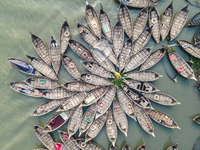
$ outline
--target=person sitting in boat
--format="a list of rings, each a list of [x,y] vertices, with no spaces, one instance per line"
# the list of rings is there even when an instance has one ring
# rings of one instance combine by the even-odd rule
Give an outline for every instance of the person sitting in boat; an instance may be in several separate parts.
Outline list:
[[[163,124],[165,123],[165,121],[161,119],[159,122]]]

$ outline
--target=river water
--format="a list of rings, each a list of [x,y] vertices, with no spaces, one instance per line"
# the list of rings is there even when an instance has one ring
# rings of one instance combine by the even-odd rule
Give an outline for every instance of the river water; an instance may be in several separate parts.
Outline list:
[[[0,47],[0,76],[1,74],[0,83],[1,86],[0,91],[1,98],[0,99],[0,140],[1,150],[29,150],[40,147],[44,147],[38,139],[33,131],[32,124],[44,125],[52,115],[56,113],[55,111],[40,117],[31,117],[30,115],[36,107],[47,100],[42,98],[33,98],[19,94],[10,89],[5,83],[11,81],[21,81],[29,77],[29,76],[19,72],[12,68],[5,58],[12,57],[20,58],[27,61],[26,55],[38,56],[32,45],[29,32],[36,34],[45,41],[49,46],[51,34],[58,42],[59,38],[60,27],[66,17],[71,28],[72,38],[80,41],[89,48],[89,47],[79,36],[74,22],[77,21],[86,25],[85,16],[85,0],[47,0],[1,0],[0,3]],[[192,121],[193,116],[200,113],[199,91],[195,87],[195,81],[178,76],[178,84],[168,78],[161,61],[155,66],[151,70],[155,71],[165,76],[152,83],[162,92],[166,93],[176,98],[182,104],[172,107],[162,106],[152,102],[153,107],[163,111],[173,117],[181,128],[181,130],[175,129],[174,130],[166,128],[153,121],[155,130],[155,138],[143,131],[137,122],[129,118],[129,124],[128,137],[125,137],[118,129],[118,136],[116,144],[119,148],[127,141],[133,150],[145,141],[148,150],[161,150],[173,143],[179,143],[179,150],[191,150],[195,141],[199,136],[200,126]],[[90,0],[89,2],[96,10],[99,14],[100,4],[101,3],[111,20],[112,25],[116,24],[119,4],[117,0]],[[191,41],[194,33],[197,27],[184,28],[176,39],[183,39]],[[105,127],[94,140],[106,149],[108,149],[109,141],[107,137]],[[72,57],[78,65],[82,73],[86,72],[80,62],[81,58],[76,55],[69,47],[66,53]],[[59,75],[60,82],[72,81],[73,79],[62,66]],[[188,3],[183,0],[174,0],[174,12],[176,12]],[[169,0],[161,0],[157,7],[160,15],[171,1]],[[177,46],[172,48],[174,48],[180,56],[187,60],[189,55]],[[199,7],[189,6],[189,19],[199,11]],[[155,44],[152,37],[147,46],[154,46],[154,50],[161,47],[163,43],[167,44],[166,40],[162,43]],[[133,20],[135,18],[140,9],[129,9]],[[174,70],[170,68],[170,63],[164,62],[169,73],[175,75]],[[55,141],[59,141],[58,132],[54,131],[52,135]],[[60,130],[66,131],[67,123]],[[176,43],[173,40],[171,44]]]

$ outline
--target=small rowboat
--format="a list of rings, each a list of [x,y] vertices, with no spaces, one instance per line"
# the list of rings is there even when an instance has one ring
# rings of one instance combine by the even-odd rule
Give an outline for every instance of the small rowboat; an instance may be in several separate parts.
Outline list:
[[[168,147],[167,150],[178,150],[178,143],[174,144]]]
[[[188,7],[189,4],[186,5],[186,6],[179,10],[175,16],[171,27],[170,34],[170,38],[171,42],[176,36],[177,38],[177,36],[181,31],[185,24],[187,20],[189,12]]]
[[[87,0],[86,1],[86,10],[85,8],[86,21],[92,32],[100,39],[101,37],[101,27],[98,16],[94,8],[89,4]]]
[[[120,2],[124,2],[122,3],[129,7],[139,8],[143,8],[149,5],[150,3],[150,1],[148,0],[117,0]]]
[[[23,73],[30,75],[42,76],[35,68],[34,69],[32,65],[20,59],[16,58],[7,58],[8,61],[14,68]]]
[[[61,54],[64,54],[69,44],[69,42],[68,42],[70,39],[70,29],[66,18],[61,28],[60,33],[60,50]]]
[[[68,150],[65,146],[64,144],[60,143],[54,143],[54,148],[55,146],[56,150]]]
[[[167,36],[170,30],[173,19],[173,0],[168,6],[163,13],[161,19],[160,24],[161,28],[160,26],[160,32],[162,41],[164,41],[164,40]]]
[[[122,148],[121,150],[131,150],[131,148],[128,144],[127,142]]]
[[[76,139],[77,146],[82,150],[103,150],[103,148],[96,143],[92,141],[88,141],[86,144],[85,139]]]
[[[200,26],[196,31],[194,35],[194,39],[193,39],[195,44],[199,44],[200,42]]]
[[[146,144],[145,143],[143,144],[136,149],[137,150],[148,150],[146,148]]]
[[[199,124],[200,124],[200,115],[198,115],[194,117],[193,120],[194,121]]]
[[[50,55],[49,54],[49,50],[47,46],[44,41],[43,41],[37,36],[30,32],[33,45],[34,48],[42,60],[49,65],[51,65]]]
[[[177,40],[180,46],[187,52],[191,55],[195,57],[200,59],[200,46],[197,46],[197,45],[187,41],[183,40]]]
[[[174,68],[175,68],[180,75],[186,78],[193,79],[196,81],[198,79],[196,79],[192,68],[186,63],[184,59],[177,54],[171,51],[168,51],[168,53],[169,59]]]
[[[188,26],[192,26],[191,27],[200,25],[200,12],[199,12],[196,14],[189,20],[188,25]]]
[[[200,136],[196,141],[194,145],[193,150],[199,150],[200,146]]]

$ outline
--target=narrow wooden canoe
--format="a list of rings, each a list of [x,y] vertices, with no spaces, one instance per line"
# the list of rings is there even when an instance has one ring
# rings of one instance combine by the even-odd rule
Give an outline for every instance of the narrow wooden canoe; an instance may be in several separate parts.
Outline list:
[[[141,50],[142,50],[145,45],[147,44],[151,37],[151,33],[153,25],[152,27],[148,28],[141,33],[137,40],[135,40],[135,42],[133,44],[132,52],[131,56],[136,54],[137,53]]]
[[[127,64],[129,61],[132,50],[133,43],[132,38],[129,38],[124,44],[124,45],[119,56],[119,72],[121,72]]]
[[[123,26],[120,21],[120,19],[115,25],[113,29],[112,35],[113,39],[113,49],[115,53],[116,56],[118,57],[121,52],[122,48],[123,48],[124,38],[124,30]]]
[[[123,4],[125,3],[120,3],[118,17],[119,15],[119,19],[124,28],[124,31],[129,38],[131,38],[133,36],[132,21],[129,10],[128,9],[126,5]]]
[[[156,50],[150,54],[150,55],[146,60],[140,67],[139,71],[146,70],[150,68],[156,64],[164,57],[166,50],[166,48],[160,48]]]
[[[199,124],[200,124],[200,115],[198,115],[194,117],[193,120],[194,121]]]
[[[80,35],[83,39],[84,40],[91,46],[97,45],[95,44],[100,40],[92,33],[93,32],[89,30],[91,29],[89,29],[85,26],[84,25],[77,22],[76,25],[77,23],[77,28]]]
[[[161,18],[160,25],[160,33],[162,41],[164,41],[168,34],[170,30],[173,19],[173,0],[167,7],[163,13]]]
[[[42,76],[33,66],[25,61],[22,60],[17,58],[7,58],[8,62],[17,70],[23,73],[30,75]]]
[[[29,96],[36,97],[40,97],[39,93],[40,94],[41,92],[37,89],[33,87],[32,87],[27,84],[23,82],[7,82],[9,83],[5,83],[7,84],[11,87],[10,88],[19,93]]]
[[[103,32],[105,36],[111,44],[112,42],[112,28],[110,20],[107,14],[103,9],[103,7],[100,3],[101,8],[100,6],[100,15],[99,16],[102,29]]]
[[[155,92],[153,93],[143,93],[144,96],[150,100],[157,103],[162,105],[171,106],[176,105],[181,103],[176,100],[176,99],[169,95],[162,93]]]
[[[58,129],[59,128],[64,124],[67,122],[67,121],[71,116],[74,110],[75,109],[71,109],[71,110],[61,112],[56,114],[52,117],[47,122],[44,127],[44,132],[51,132]]]
[[[186,78],[193,79],[196,81],[197,79],[195,77],[193,70],[187,63],[184,59],[177,54],[171,51],[168,51],[168,56],[171,63],[177,72],[181,75]]]
[[[119,150],[118,147],[111,145],[110,144],[109,150]]]
[[[45,42],[42,40],[37,36],[30,32],[31,36],[31,38],[33,45],[34,48],[42,60],[49,65],[51,65],[50,55],[49,54],[49,50]]]
[[[177,36],[181,31],[185,24],[187,20],[189,12],[188,7],[189,4],[186,5],[186,6],[179,10],[175,16],[171,27],[170,34],[170,38],[171,42],[176,36],[177,38]]]
[[[86,144],[85,139],[76,139],[77,146],[82,150],[103,150],[103,148],[94,142],[92,141],[88,141]]]
[[[178,150],[178,143],[174,144],[168,147],[167,150]]]
[[[106,86],[113,85],[110,81],[106,79],[96,75],[89,73],[84,73],[86,74],[82,74],[81,77],[82,80],[87,83],[99,86]]]
[[[64,101],[63,99],[59,100],[55,99],[57,100],[50,100],[40,105],[35,109],[31,115],[32,116],[39,116],[44,115],[52,111],[64,102]]]
[[[150,117],[155,121],[160,124],[166,127],[174,129],[174,128],[181,129],[172,117],[171,117],[167,114],[161,111],[154,109],[155,110],[149,109],[147,109],[145,110]]]
[[[147,150],[146,145],[145,143],[143,144],[136,149],[137,150]]]
[[[199,12],[196,14],[189,20],[188,25],[189,26],[193,26],[191,27],[196,26],[200,25],[200,12]]]
[[[95,118],[96,119],[104,114],[110,107],[114,98],[115,98],[116,88],[115,86],[112,86],[102,98],[101,96],[101,100],[100,98],[97,103],[98,103],[97,108],[97,110]]]
[[[89,50],[82,44],[79,42],[75,40],[71,39],[70,41],[69,39],[69,44],[72,50],[78,55],[84,59],[88,61],[90,61],[95,62],[95,61]]]
[[[65,19],[63,24],[62,25],[60,32],[60,45],[59,43],[60,47],[60,50],[61,54],[64,54],[68,47],[70,38],[70,29],[69,25],[67,21],[67,19]]]
[[[157,43],[159,42],[160,38],[160,20],[158,11],[155,6],[153,6],[150,11],[149,14],[149,18],[148,23],[149,21],[149,27],[153,26],[152,29],[152,36],[156,42]]]
[[[68,150],[66,146],[65,148],[65,145],[61,143],[54,143],[54,148],[55,146],[56,150],[58,149],[59,150]]]
[[[86,143],[96,137],[103,127],[107,119],[107,112],[105,113],[101,116],[93,121],[93,122],[86,132],[85,137],[85,141]]]
[[[128,121],[126,115],[121,107],[119,102],[116,100],[114,100],[113,103],[113,115],[116,123],[121,132],[123,132],[127,138],[128,126]]]
[[[64,144],[69,150],[71,149],[75,150],[79,150],[81,149],[77,147],[75,139],[72,137],[69,138],[69,134],[67,132],[61,131],[57,131],[59,132],[59,136],[61,140]]]
[[[143,49],[137,53],[135,55],[131,56],[130,60],[127,64],[124,70],[124,72],[128,72],[135,69],[141,65],[143,63],[144,63],[149,56],[151,52],[152,48],[145,48]]]
[[[56,74],[52,68],[50,66],[40,59],[35,57],[26,55],[28,57],[29,61],[35,69],[41,73],[49,78],[53,79],[54,80],[58,80],[58,78]]]
[[[197,45],[185,40],[177,40],[180,46],[187,52],[191,55],[195,57],[200,59],[200,46],[197,46]]]
[[[78,130],[80,126],[83,113],[83,107],[81,106],[77,106],[74,111],[71,117],[70,118],[69,122],[68,123],[67,129],[69,137],[69,138],[73,136]]]
[[[130,72],[126,74],[123,75],[125,76],[123,77],[128,78],[139,81],[154,81],[160,78],[161,77],[163,76],[155,72],[147,70],[143,70],[145,71],[138,71]]]
[[[60,87],[61,85],[59,82],[46,77],[38,76],[33,76],[23,81],[25,82],[29,85],[36,88],[41,89],[52,89]]]
[[[63,55],[63,58],[62,63],[65,68],[69,73],[71,76],[78,80],[80,80],[81,74],[81,73],[74,61],[68,56],[67,55]]]
[[[200,42],[200,26],[196,31],[193,38],[195,44],[199,44]]]
[[[45,133],[43,127],[37,125],[33,125],[33,129],[36,135],[41,142],[50,150],[56,150],[54,146],[54,142],[50,134],[46,132]]]
[[[124,2],[122,3],[129,7],[139,8],[143,8],[149,5],[150,1],[148,0],[117,0],[120,2]]]
[[[114,76],[108,71],[97,63],[92,62],[88,61],[83,61],[81,62],[86,69],[92,73],[99,76],[106,78],[114,78]]]
[[[122,150],[131,150],[131,148],[128,144],[127,142],[122,148]]]
[[[140,11],[136,17],[136,18],[133,24],[133,41],[135,41],[143,31],[146,25],[148,17],[148,6],[145,7]]]
[[[83,132],[84,133],[88,128],[89,128],[93,121],[96,114],[97,108],[97,103],[92,103],[94,104],[90,105],[84,113],[83,115],[79,129],[79,138]]]

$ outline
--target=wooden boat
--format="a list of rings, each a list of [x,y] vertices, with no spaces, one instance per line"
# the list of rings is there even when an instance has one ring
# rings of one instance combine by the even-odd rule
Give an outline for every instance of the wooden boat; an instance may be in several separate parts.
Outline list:
[[[136,117],[135,112],[133,108],[134,108],[134,104],[133,103],[125,93],[119,88],[117,88],[117,96],[121,107],[127,115],[135,120],[136,120]]]
[[[58,129],[59,128],[64,124],[67,122],[67,121],[71,116],[74,110],[75,109],[71,109],[71,110],[64,111],[56,114],[52,117],[47,122],[44,127],[44,132],[51,132]]]
[[[189,20],[188,25],[188,26],[192,26],[191,27],[200,25],[200,12],[199,12],[196,14]]]
[[[58,78],[56,74],[52,68],[50,66],[40,59],[35,57],[26,55],[28,57],[29,61],[35,69],[41,73],[49,78],[53,79],[54,80],[58,80]]]
[[[97,110],[95,118],[96,119],[105,113],[110,107],[114,98],[115,98],[116,88],[115,86],[112,86],[103,97],[100,98],[97,103],[98,103],[97,108]]]
[[[64,88],[60,88],[62,87],[53,89],[45,90],[39,95],[41,96],[48,99],[62,99],[70,97],[74,95],[75,93],[76,95],[76,92],[70,91]]]
[[[120,2],[124,2],[122,3],[129,7],[139,8],[143,8],[149,5],[150,3],[150,1],[148,0],[117,0]]]
[[[81,106],[77,106],[75,109],[75,110],[70,118],[70,119],[68,123],[67,129],[69,137],[69,138],[73,136],[78,130],[80,126],[83,113],[83,107]]]
[[[154,26],[150,27],[143,31],[140,35],[137,40],[135,40],[134,44],[133,42],[132,52],[131,56],[135,55],[137,53],[142,50],[145,45],[147,44],[151,37],[151,35],[152,27]]]
[[[123,77],[128,78],[139,81],[154,81],[160,78],[161,77],[163,76],[155,72],[147,70],[143,70],[145,71],[138,71],[130,72],[126,74],[123,75],[125,76]]]
[[[57,100],[51,100],[47,101],[44,103],[40,105],[35,109],[31,115],[32,116],[39,116],[44,115],[52,111],[64,102],[64,101],[63,99],[59,100],[55,99]]]
[[[46,147],[51,150],[56,150],[54,146],[54,142],[50,134],[46,132],[45,133],[43,127],[37,125],[33,125],[33,129],[35,133],[38,138],[45,146]]]
[[[59,136],[61,140],[68,149],[79,150],[81,150],[77,147],[75,139],[73,137],[69,137],[69,134],[67,132],[61,131],[57,131],[59,132]]]
[[[118,150],[118,147],[111,145],[110,144],[109,150]]]
[[[74,61],[68,56],[67,55],[63,55],[63,58],[62,63],[65,68],[69,73],[71,76],[78,80],[80,80],[81,74],[81,73]]]
[[[152,36],[156,42],[157,43],[159,42],[160,38],[160,20],[158,11],[155,6],[153,6],[150,11],[149,14],[149,18],[148,23],[149,21],[149,27],[153,26],[152,29]]]
[[[112,110],[113,109],[109,108],[108,113],[106,124],[106,132],[109,139],[113,146],[115,146],[115,144],[117,137],[117,126],[114,119],[113,115]]]
[[[86,74],[82,74],[81,77],[82,80],[87,83],[99,86],[106,86],[113,85],[110,81],[106,79],[96,75],[89,73],[84,73]]]
[[[113,41],[113,49],[115,53],[116,56],[118,57],[121,52],[122,48],[123,48],[124,38],[124,30],[123,26],[120,21],[120,19],[115,25],[113,29],[112,35]]]
[[[131,55],[130,61],[129,61],[124,69],[124,72],[128,72],[135,69],[141,65],[143,63],[144,63],[149,56],[151,52],[151,49],[153,48],[145,48],[143,49],[136,54],[132,56]]]
[[[143,129],[145,131],[150,134],[154,137],[155,137],[154,132],[154,130],[153,123],[152,123],[150,118],[144,109],[136,105],[135,106],[136,117],[138,122]]]
[[[136,17],[136,18],[133,24],[133,41],[135,41],[143,31],[146,25],[148,17],[148,7],[146,4],[146,7],[145,7],[140,11]]]
[[[179,10],[175,16],[173,21],[172,24],[170,32],[170,39],[171,41],[180,33],[186,22],[188,17],[189,12],[188,7],[189,4],[186,5],[186,6]]]
[[[7,58],[8,62],[17,70],[23,73],[30,75],[43,76],[34,68],[33,67],[33,66],[25,61],[22,60],[17,58]]]
[[[103,148],[94,142],[92,141],[88,141],[86,144],[85,139],[76,139],[77,146],[81,149],[84,150],[103,150]]]
[[[178,143],[174,144],[168,147],[167,150],[178,150]]]
[[[97,108],[97,103],[92,103],[94,104],[90,105],[84,113],[82,117],[81,123],[79,129],[79,138],[83,132],[84,133],[88,128],[89,128],[93,121],[96,114]]]
[[[108,40],[111,44],[112,42],[112,28],[110,20],[107,14],[103,9],[103,7],[100,3],[100,15],[99,16],[102,30],[105,36]]]
[[[62,86],[68,90],[70,91],[83,92],[92,90],[97,88],[99,86],[92,85],[82,81],[71,81],[73,82],[68,82],[63,84]]]
[[[195,57],[200,59],[200,46],[197,46],[197,45],[185,40],[177,40],[180,46],[187,52],[191,55]]]
[[[200,42],[200,26],[196,31],[194,35],[194,36],[193,40],[195,44],[199,44]]]
[[[168,56],[171,63],[175,69],[179,74],[186,78],[193,79],[196,81],[198,79],[196,79],[192,68],[187,64],[183,58],[182,58],[177,54],[171,51],[168,51]]]
[[[89,4],[87,0],[86,1],[86,10],[85,8],[86,21],[92,32],[100,39],[101,37],[101,27],[98,16],[94,8]]]
[[[7,82],[9,83],[5,83],[7,84],[11,87],[10,88],[19,93],[29,96],[36,97],[40,97],[39,93],[40,94],[41,92],[37,89],[33,87],[32,87],[27,84],[23,82]]]
[[[71,40],[73,39],[69,40],[69,44],[72,50],[78,55],[84,59],[88,61],[96,62],[95,61],[95,60],[88,49],[82,44],[79,42],[75,40]]]
[[[162,41],[164,41],[164,40],[167,36],[170,30],[173,19],[173,0],[167,7],[163,13],[161,18],[160,25],[160,33]]]
[[[150,68],[156,64],[164,57],[166,50],[166,48],[160,48],[156,50],[150,54],[150,55],[146,60],[140,67],[139,71],[146,70]]]
[[[60,32],[60,45],[59,43],[60,47],[60,50],[61,54],[64,54],[67,48],[68,48],[70,37],[70,28],[68,24],[67,19],[65,19],[63,24],[62,25]]]
[[[171,106],[179,104],[182,104],[176,100],[176,99],[169,95],[162,93],[155,92],[153,93],[143,93],[144,96],[150,100],[157,103],[162,105]]]
[[[131,18],[130,13],[126,5],[123,5],[125,4],[121,2],[119,8],[119,14],[118,12],[119,19],[122,25],[123,25],[124,31],[129,38],[131,38],[133,35],[132,21]]]
[[[121,107],[119,102],[116,100],[114,100],[113,103],[113,115],[116,123],[121,132],[123,132],[127,138],[128,126],[128,121],[126,115]]]
[[[33,76],[23,81],[25,82],[29,85],[36,88],[41,89],[52,89],[60,87],[61,85],[59,82],[46,77],[38,76]]]
[[[122,150],[131,150],[131,148],[128,144],[127,142],[122,148]]]
[[[200,138],[199,136],[195,143],[192,150],[199,150],[200,146]]]
[[[147,150],[146,145],[145,143],[143,144],[136,149],[137,150]]]
[[[39,37],[34,34],[30,32],[31,36],[31,38],[33,45],[34,48],[42,60],[49,65],[51,65],[50,55],[49,54],[49,50],[45,42],[39,38]]]
[[[114,76],[108,71],[97,63],[96,63],[89,61],[83,61],[81,62],[85,68],[93,74],[106,78],[114,78]]]
[[[86,93],[87,94],[83,101],[82,105],[84,106],[88,106],[96,102],[108,91],[109,87],[100,87],[98,88],[97,88]]]
[[[194,117],[193,120],[194,121],[199,124],[200,124],[200,115],[198,115]]]
[[[76,25],[77,23],[77,28],[80,35],[83,39],[84,40],[91,46],[93,46],[100,40],[92,33],[93,32],[89,30],[91,29],[89,29],[85,26],[84,25],[77,22]]]
[[[161,111],[154,109],[155,110],[149,109],[147,109],[145,110],[150,117],[155,121],[160,124],[166,127],[174,129],[174,128],[181,129],[172,117],[171,117],[167,114]]]
[[[54,143],[54,148],[55,146],[56,150],[68,150],[65,146],[64,144],[60,143]]]
[[[119,71],[120,73],[122,69],[123,70],[125,66],[126,66],[129,61],[132,50],[132,47],[133,43],[132,38],[129,38],[124,44],[124,45],[119,56]]]
[[[86,132],[85,137],[85,141],[86,143],[96,137],[103,127],[107,119],[107,112],[105,113],[101,116],[93,121],[93,122]]]

